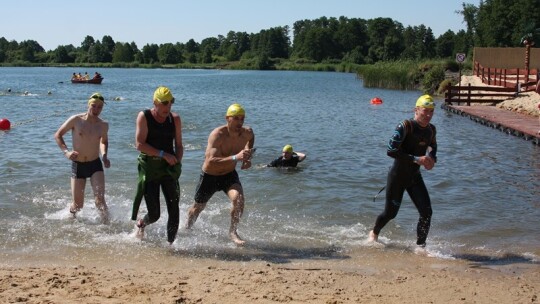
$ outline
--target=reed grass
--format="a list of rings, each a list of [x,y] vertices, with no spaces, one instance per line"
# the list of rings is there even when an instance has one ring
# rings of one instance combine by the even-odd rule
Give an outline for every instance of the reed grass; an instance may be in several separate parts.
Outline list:
[[[390,62],[377,62],[376,64],[368,65],[362,65],[357,68],[357,74],[363,81],[365,87],[374,87],[390,89],[405,90],[413,90],[418,89],[421,76],[419,69],[419,63],[414,61],[394,61]]]

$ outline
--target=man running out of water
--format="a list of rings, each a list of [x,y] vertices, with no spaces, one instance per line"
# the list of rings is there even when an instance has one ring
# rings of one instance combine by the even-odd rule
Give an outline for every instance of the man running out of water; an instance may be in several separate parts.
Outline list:
[[[184,149],[182,141],[182,126],[180,114],[171,111],[175,100],[169,88],[162,86],[156,89],[153,96],[153,108],[140,111],[137,117],[135,137],[136,148],[140,153],[138,159],[138,169],[139,175],[136,194],[133,205],[132,214],[132,220],[136,220],[137,236],[143,239],[145,226],[154,223],[159,219],[161,214],[160,201],[160,188],[164,196],[168,214],[167,229],[167,240],[171,245],[175,240],[179,225],[179,208],[180,192],[179,179],[181,172]],[[148,212],[144,217],[137,219],[139,207],[144,196]]]
[[[237,232],[237,228],[244,209],[244,198],[243,189],[236,168],[237,162],[242,162],[241,169],[247,169],[251,167],[251,160],[255,138],[253,130],[249,127],[243,126],[245,115],[245,111],[240,104],[232,104],[228,109],[225,116],[226,124],[216,128],[210,133],[205,154],[205,158],[194,198],[195,202],[189,210],[186,228],[190,229],[193,225],[211,197],[216,192],[220,190],[225,192],[229,198],[232,204],[231,215],[231,222],[229,230],[229,237],[236,245],[242,245],[246,242],[241,239]]]
[[[420,215],[417,226],[417,239],[416,244],[421,247],[425,247],[427,237],[429,232],[432,214],[431,201],[420,171],[422,165],[426,170],[430,170],[435,166],[437,149],[435,126],[430,123],[434,112],[434,103],[432,97],[428,95],[422,95],[416,102],[414,119],[401,122],[396,128],[388,143],[387,155],[394,158],[394,162],[388,174],[387,180],[385,209],[377,218],[373,229],[369,234],[369,241],[377,241],[380,231],[390,220],[395,218],[400,208],[404,192],[408,193]]]
[[[71,161],[72,171],[71,179],[72,199],[73,200],[69,210],[73,216],[83,208],[86,179],[90,178],[95,199],[95,203],[104,224],[109,222],[108,208],[105,199],[105,180],[103,167],[110,168],[110,162],[107,155],[108,151],[108,134],[109,124],[99,117],[105,103],[103,96],[99,93],[94,93],[88,101],[88,108],[86,113],[77,114],[72,116],[63,123],[55,134],[55,140],[65,157]],[[69,150],[63,138],[68,131],[71,131],[73,149]],[[102,160],[99,158],[101,152]]]

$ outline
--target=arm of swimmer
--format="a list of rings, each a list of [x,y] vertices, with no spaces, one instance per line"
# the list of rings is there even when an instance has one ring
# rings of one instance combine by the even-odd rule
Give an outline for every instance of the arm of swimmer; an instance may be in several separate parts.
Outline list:
[[[179,115],[175,115],[174,117],[175,125],[175,131],[176,129],[175,136],[175,155],[179,163],[180,161],[181,163],[183,156],[184,152],[184,148],[182,140],[182,128],[181,119]]]
[[[108,158],[108,134],[109,124],[106,122],[103,123],[103,128],[101,137],[100,142],[100,149],[102,156],[103,163],[106,169],[110,167],[110,162]]]

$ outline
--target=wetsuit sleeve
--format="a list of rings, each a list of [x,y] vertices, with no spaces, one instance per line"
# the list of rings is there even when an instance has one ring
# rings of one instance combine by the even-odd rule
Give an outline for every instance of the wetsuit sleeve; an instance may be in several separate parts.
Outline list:
[[[267,167],[277,167],[277,165],[279,162],[279,158],[272,161],[272,162],[267,165]]]
[[[430,157],[433,158],[436,163],[437,161],[437,156],[436,158],[437,148],[436,133],[436,129],[434,125],[431,125],[432,132],[433,132],[432,136],[431,145],[430,143],[431,150],[429,153]]]
[[[403,160],[407,160],[414,161],[414,156],[409,154],[402,151],[401,146],[405,138],[406,134],[406,129],[404,123],[406,122],[400,122],[397,126],[392,136],[389,141],[387,149],[387,155],[393,158]]]

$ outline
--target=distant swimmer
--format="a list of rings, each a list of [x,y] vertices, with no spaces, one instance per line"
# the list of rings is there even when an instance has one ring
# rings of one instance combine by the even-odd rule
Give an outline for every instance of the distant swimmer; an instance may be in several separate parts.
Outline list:
[[[107,224],[109,220],[108,208],[105,199],[105,180],[103,167],[110,168],[110,162],[108,158],[108,136],[109,124],[98,117],[101,113],[105,103],[103,96],[99,93],[93,93],[88,101],[88,108],[86,113],[76,114],[67,119],[60,127],[55,134],[55,139],[64,156],[71,161],[72,172],[71,176],[72,200],[69,210],[73,216],[83,208],[85,191],[86,179],[90,178],[96,205],[103,223]],[[69,150],[63,138],[68,131],[71,131],[73,150]]]
[[[369,232],[369,241],[377,241],[382,228],[391,220],[395,218],[399,210],[405,190],[409,195],[420,215],[417,226],[417,239],[416,244],[421,248],[425,247],[427,237],[429,232],[432,214],[432,209],[429,195],[420,171],[422,165],[427,171],[433,168],[437,160],[436,155],[437,151],[436,132],[435,126],[430,123],[434,112],[434,103],[432,97],[428,95],[422,95],[416,103],[414,119],[404,121],[398,124],[388,144],[387,155],[394,158],[394,162],[388,174],[386,188],[386,199],[384,211],[377,218],[373,230]]]
[[[288,144],[283,147],[281,156],[277,158],[267,165],[267,167],[295,167],[306,158],[306,154],[298,151],[293,151],[293,147]]]
[[[251,160],[255,138],[252,128],[244,125],[245,111],[241,105],[235,103],[228,107],[225,117],[226,124],[216,128],[210,133],[205,154],[205,158],[194,198],[195,202],[188,212],[188,218],[186,228],[189,229],[193,226],[199,215],[205,208],[207,203],[216,191],[222,191],[226,193],[232,204],[231,213],[231,221],[229,231],[229,237],[236,245],[242,245],[246,242],[238,235],[237,229],[239,222],[244,210],[244,192],[236,168],[238,162],[242,162],[241,169],[243,170],[251,167]]]

